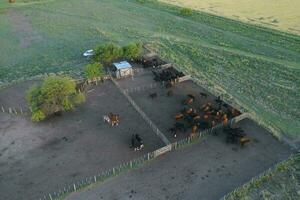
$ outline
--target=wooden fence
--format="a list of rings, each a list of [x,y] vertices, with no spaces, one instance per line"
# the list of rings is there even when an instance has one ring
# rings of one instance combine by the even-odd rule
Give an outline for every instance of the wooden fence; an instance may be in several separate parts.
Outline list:
[[[55,192],[50,193],[43,196],[38,200],[56,200],[60,199],[70,193],[75,192],[88,186],[94,184],[98,182],[103,182],[109,178],[113,177],[130,170],[131,169],[137,168],[142,166],[146,163],[154,159],[167,153],[186,146],[192,143],[199,141],[215,131],[224,127],[230,124],[232,124],[235,118],[232,118],[227,125],[221,124],[209,129],[197,133],[194,138],[188,137],[184,139],[167,145],[161,148],[137,158],[120,164],[120,165],[111,168],[101,173],[99,173],[81,180],[68,185]]]

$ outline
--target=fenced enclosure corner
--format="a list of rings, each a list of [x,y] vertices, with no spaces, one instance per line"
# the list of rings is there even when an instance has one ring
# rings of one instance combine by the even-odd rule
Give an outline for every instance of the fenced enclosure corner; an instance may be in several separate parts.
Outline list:
[[[232,119],[226,124],[219,124],[212,128],[203,131],[199,131],[194,137],[188,137],[184,139],[167,145],[152,152],[147,153],[142,156],[127,162],[122,163],[119,165],[109,169],[101,173],[99,173],[68,185],[55,192],[45,195],[38,200],[57,200],[73,192],[86,188],[86,187],[98,182],[102,182],[110,178],[118,175],[129,170],[141,167],[146,163],[152,160],[169,152],[185,147],[202,139],[220,129],[224,127],[229,126],[233,123],[235,123],[247,117],[247,115],[242,115]]]

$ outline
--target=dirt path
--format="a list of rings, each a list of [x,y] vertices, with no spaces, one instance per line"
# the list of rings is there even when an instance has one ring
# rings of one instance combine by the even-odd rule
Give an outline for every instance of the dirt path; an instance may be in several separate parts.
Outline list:
[[[71,194],[66,200],[92,200],[97,199],[130,200],[150,200],[154,199],[161,200],[196,200],[200,199],[211,200],[219,199],[224,195],[280,161],[287,158],[291,153],[288,147],[275,140],[268,132],[249,120],[243,120],[239,124],[251,137],[253,141],[246,148],[241,148],[235,145],[227,144],[221,133],[217,136],[210,136],[204,141],[194,145],[165,155],[152,162],[148,165],[115,178],[94,187],[78,193]]]
[[[8,8],[8,13],[14,32],[19,39],[20,41],[20,47],[23,48],[27,48],[31,46],[34,42],[38,42],[42,40],[42,36],[36,31],[34,29],[31,24],[31,23],[21,11],[13,8],[9,9]]]

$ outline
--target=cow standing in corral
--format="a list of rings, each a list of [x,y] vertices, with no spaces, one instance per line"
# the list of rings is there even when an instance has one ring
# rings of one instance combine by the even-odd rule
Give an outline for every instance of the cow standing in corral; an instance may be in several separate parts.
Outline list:
[[[167,93],[168,98],[169,97],[173,96],[173,91],[171,90],[170,89]]]
[[[134,151],[138,151],[143,149],[144,147],[144,143],[140,136],[137,134],[132,134],[131,141],[131,148],[135,149],[134,150]]]
[[[103,117],[103,121],[111,125],[112,127],[120,125],[119,124],[119,115],[116,115],[112,113],[107,114],[109,115],[104,115]]]
[[[205,98],[209,97],[208,96],[206,93],[200,92],[201,97]]]
[[[152,92],[149,96],[152,100],[158,97],[158,95],[155,91],[153,94]]]

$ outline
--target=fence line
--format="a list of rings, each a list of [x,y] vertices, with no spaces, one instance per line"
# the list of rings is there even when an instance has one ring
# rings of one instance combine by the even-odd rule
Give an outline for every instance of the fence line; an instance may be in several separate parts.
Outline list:
[[[231,196],[239,193],[239,191],[244,190],[248,190],[251,185],[255,184],[256,181],[259,181],[259,179],[267,176],[271,176],[274,171],[276,171],[277,168],[282,166],[289,162],[291,160],[298,155],[300,155],[299,153],[297,154],[293,154],[289,156],[289,157],[282,161],[272,166],[266,170],[256,176],[253,177],[248,181],[242,185],[240,187],[236,188],[222,197],[220,200],[225,200],[230,199]]]
[[[170,144],[170,142],[165,136],[152,121],[140,108],[130,96],[127,92],[126,93],[112,77],[111,79],[112,81],[117,87],[124,95],[131,104],[142,117],[149,125],[153,130],[162,140],[166,145]]]
[[[29,110],[30,109],[25,108],[27,109],[20,107],[7,107],[1,106],[0,108],[1,108],[0,112],[10,114],[20,115],[27,114]]]
[[[143,155],[143,156],[137,158],[121,164],[106,170],[101,173],[99,173],[76,182],[67,185],[55,192],[49,193],[38,200],[53,200],[58,199],[66,195],[98,182],[102,182],[109,178],[116,176],[121,173],[125,172],[131,169],[137,168],[143,165],[147,162],[152,160],[162,155],[171,151],[175,151],[176,149],[181,148],[197,141],[200,141],[201,139],[217,130],[222,128],[234,122],[235,118],[233,118],[226,124],[219,124],[212,128],[203,131],[199,131],[194,138],[188,137],[179,141],[169,144],[161,148]]]
[[[162,87],[162,84],[160,83],[150,83],[152,84],[141,86],[135,87],[127,89],[122,90],[127,93],[139,92],[147,90],[156,88],[161,87]]]

